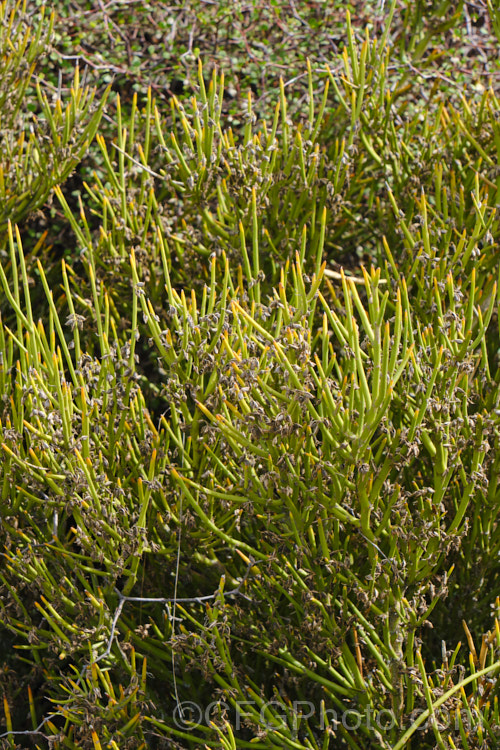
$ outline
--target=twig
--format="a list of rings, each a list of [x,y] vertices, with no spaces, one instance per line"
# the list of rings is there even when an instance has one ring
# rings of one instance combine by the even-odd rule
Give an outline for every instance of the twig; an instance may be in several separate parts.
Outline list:
[[[127,152],[119,147],[116,143],[112,143],[113,147],[116,149],[144,171],[152,176],[160,179],[164,179],[165,175],[161,175],[155,172],[145,165],[133,157]]]
[[[364,285],[366,281],[362,277],[348,275],[344,273],[344,275],[338,272],[334,271],[330,269],[325,269],[324,275],[330,278],[337,280],[342,280],[343,276],[347,281],[351,281],[355,284]],[[387,283],[387,279],[380,279],[378,283],[383,284]]]

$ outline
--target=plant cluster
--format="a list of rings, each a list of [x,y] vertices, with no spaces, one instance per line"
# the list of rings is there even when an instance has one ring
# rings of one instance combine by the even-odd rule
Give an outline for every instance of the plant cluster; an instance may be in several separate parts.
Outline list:
[[[52,99],[41,85],[32,96],[36,65],[41,66],[46,22],[26,13],[26,4],[1,3],[2,120],[0,259],[0,632],[3,715],[0,739],[7,748],[289,748],[297,750],[495,747],[500,735],[499,464],[500,460],[499,275],[500,134],[499,103],[494,84],[468,97],[444,92],[440,77],[422,93],[419,77],[408,74],[452,27],[452,3],[441,3],[437,30],[393,0],[383,24],[359,33],[346,12],[344,47],[329,61],[304,62],[302,114],[282,79],[269,117],[257,111],[250,92],[236,119],[229,121],[223,71],[207,72],[198,60],[192,97],[161,99],[152,91],[97,100],[76,74],[66,102],[62,85]],[[55,257],[32,221],[36,209],[55,210],[72,245]],[[67,181],[91,144],[94,173],[83,172],[82,196],[72,195]],[[402,60],[401,30],[412,27],[419,35]],[[488,29],[499,31],[498,13],[488,4]]]

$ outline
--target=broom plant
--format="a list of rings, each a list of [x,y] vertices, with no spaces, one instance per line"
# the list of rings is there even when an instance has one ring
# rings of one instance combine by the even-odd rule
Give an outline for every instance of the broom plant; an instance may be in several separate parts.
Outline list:
[[[35,73],[51,37],[54,21],[54,15],[47,19],[44,7],[36,26],[32,27],[27,23],[26,1],[13,3],[0,2],[0,130],[2,145],[2,154],[0,164],[0,231],[5,240],[7,222],[18,223],[45,204],[54,186],[64,183],[80,161],[96,133],[109,91],[105,92],[98,104],[89,90],[81,85],[78,67],[75,71],[67,101],[63,102],[60,90],[50,97],[37,80]]]
[[[232,748],[474,748],[498,743],[500,650],[497,560],[499,535],[498,219],[500,136],[497,99],[491,90],[459,111],[436,91],[427,102],[415,95],[404,69],[396,82],[388,31],[398,4],[392,2],[385,30],[359,44],[349,19],[341,72],[307,66],[309,99],[305,121],[290,119],[283,82],[272,122],[257,121],[250,95],[239,133],[226,126],[222,110],[224,79],[215,70],[208,85],[199,63],[197,95],[188,103],[173,99],[168,117],[151,95],[126,111],[116,97],[116,139],[96,138],[103,165],[76,212],[64,191],[65,167],[46,180],[75,236],[74,261],[62,259],[57,279],[39,257],[26,257],[17,213],[6,214],[5,253],[0,259],[3,319],[0,326],[1,640],[9,647],[2,676],[5,747],[116,748],[129,747]],[[79,150],[96,129],[103,102],[79,136]],[[71,115],[79,99],[78,78],[66,116]],[[60,132],[57,124],[50,130],[56,149]]]

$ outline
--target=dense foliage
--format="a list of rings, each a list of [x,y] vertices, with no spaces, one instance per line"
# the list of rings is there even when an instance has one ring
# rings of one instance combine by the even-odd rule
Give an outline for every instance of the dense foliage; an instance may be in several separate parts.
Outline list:
[[[500,458],[499,277],[500,125],[498,93],[500,13],[492,3],[360,3],[349,12],[343,3],[206,2],[175,6],[151,3],[97,5],[86,3],[61,3],[55,18],[26,3],[0,3],[0,517],[0,679],[4,708],[0,738],[6,748],[293,748],[297,750],[492,747],[499,743],[500,595]],[[476,54],[454,82],[449,76],[464,41],[460,21],[469,24]],[[160,89],[159,43],[166,33],[172,44],[163,62],[178,90]],[[66,88],[73,52],[89,65],[86,83],[76,67]],[[272,77],[285,66],[292,79]]]

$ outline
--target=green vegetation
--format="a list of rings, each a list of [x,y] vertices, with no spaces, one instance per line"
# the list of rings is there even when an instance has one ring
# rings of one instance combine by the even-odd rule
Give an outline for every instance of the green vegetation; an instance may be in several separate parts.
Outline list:
[[[0,738],[4,748],[194,748],[311,750],[496,747],[500,741],[500,446],[499,239],[500,171],[499,13],[495,3],[345,3],[204,1],[180,4],[60,2],[52,19],[35,3],[0,2],[0,647],[2,652]],[[86,74],[74,67],[75,55],[88,65]]]

